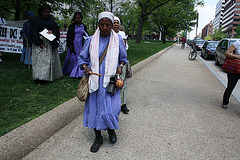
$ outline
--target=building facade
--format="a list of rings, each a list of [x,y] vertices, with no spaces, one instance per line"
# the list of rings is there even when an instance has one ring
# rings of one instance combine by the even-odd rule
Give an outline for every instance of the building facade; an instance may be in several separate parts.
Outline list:
[[[213,33],[213,25],[212,20],[210,23],[205,26],[202,30],[201,38],[203,39]]]
[[[237,25],[240,24],[240,0],[225,0],[225,4],[224,8],[223,17],[222,28],[225,33],[227,33],[227,37],[232,38],[234,37],[236,32],[234,31]]]
[[[213,21],[213,33],[215,30],[219,30],[222,26],[222,22],[224,9],[225,0],[219,0],[219,1],[216,6],[215,13],[215,17]]]

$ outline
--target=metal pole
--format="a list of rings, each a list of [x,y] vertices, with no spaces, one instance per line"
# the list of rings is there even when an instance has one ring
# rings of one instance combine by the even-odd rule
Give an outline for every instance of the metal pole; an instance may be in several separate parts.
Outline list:
[[[188,20],[189,8],[189,1],[188,3],[188,8],[187,13],[187,17],[186,30],[186,39],[187,41],[187,37],[188,25]]]
[[[197,34],[198,22],[199,13],[197,13],[197,18],[196,31],[196,36],[197,38]]]

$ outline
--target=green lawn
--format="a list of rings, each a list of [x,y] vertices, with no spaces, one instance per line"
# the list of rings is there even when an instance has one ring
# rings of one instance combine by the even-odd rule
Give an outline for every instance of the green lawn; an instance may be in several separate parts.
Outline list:
[[[58,80],[45,84],[40,85],[35,83],[31,80],[31,70],[28,70],[26,66],[19,61],[21,55],[19,54],[3,53],[3,63],[0,63],[0,128],[0,136],[5,134],[25,123],[43,114],[57,106],[62,103],[76,96],[76,91],[79,81],[78,79],[66,76],[62,79]],[[162,42],[156,41],[150,43],[146,43],[142,42],[141,44],[130,43],[135,41],[130,41],[129,46],[128,54],[128,58],[132,65],[133,65],[143,60],[161,50],[173,44],[175,42],[169,42],[163,45]],[[65,57],[65,53],[60,56],[63,65]]]

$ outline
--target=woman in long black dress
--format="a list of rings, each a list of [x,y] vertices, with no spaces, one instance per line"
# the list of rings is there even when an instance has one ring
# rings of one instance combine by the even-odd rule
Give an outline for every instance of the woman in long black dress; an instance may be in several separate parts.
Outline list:
[[[32,42],[33,42],[32,51],[32,73],[33,71],[32,80],[50,81],[61,78],[63,75],[61,66],[60,59],[58,52],[58,43],[60,35],[59,28],[52,16],[50,15],[51,9],[49,5],[45,4],[44,4],[40,7],[39,11],[39,15],[34,18],[31,24],[30,30]],[[52,34],[56,36],[56,38],[52,41],[49,40],[39,34],[39,32],[43,31],[44,29],[48,29],[48,34]]]

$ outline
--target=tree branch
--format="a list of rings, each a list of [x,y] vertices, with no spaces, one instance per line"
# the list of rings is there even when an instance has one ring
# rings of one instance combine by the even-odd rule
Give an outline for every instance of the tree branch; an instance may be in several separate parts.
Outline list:
[[[0,8],[1,8],[6,11],[10,13],[15,14],[15,13],[10,10],[9,10],[6,8],[2,6],[0,6]]]
[[[168,0],[164,2],[159,4],[159,5],[156,6],[151,10],[145,14],[141,16],[145,16],[149,15],[155,10],[161,6],[169,2],[170,1],[172,0]]]

